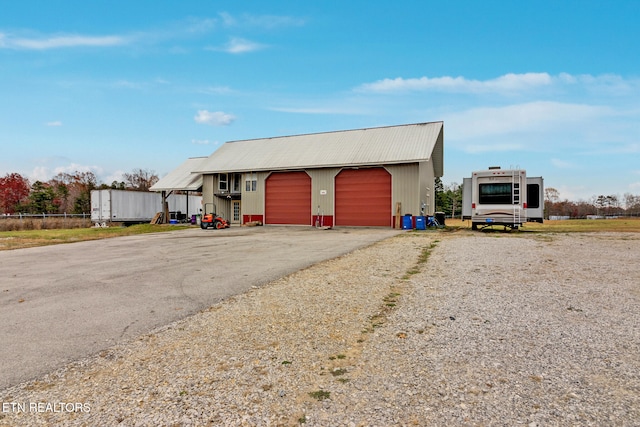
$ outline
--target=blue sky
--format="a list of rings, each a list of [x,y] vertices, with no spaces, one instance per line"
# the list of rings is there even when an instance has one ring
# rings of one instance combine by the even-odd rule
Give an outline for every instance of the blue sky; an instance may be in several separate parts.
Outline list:
[[[33,1],[1,1],[0,28],[0,176],[16,171],[33,180],[48,180],[59,172],[93,171],[103,183],[121,179],[121,174],[139,168],[153,170],[162,177],[189,157],[209,155],[225,141],[443,120],[445,129],[445,184],[459,183],[473,171],[495,165],[525,167],[529,175],[544,176],[546,186],[559,189],[561,199],[588,200],[595,194],[640,194],[640,32],[637,23],[640,1],[395,1],[241,1]]]

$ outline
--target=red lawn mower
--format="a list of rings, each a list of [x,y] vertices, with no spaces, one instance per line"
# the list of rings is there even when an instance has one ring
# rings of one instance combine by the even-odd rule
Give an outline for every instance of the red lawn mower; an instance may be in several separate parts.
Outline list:
[[[201,228],[206,229],[210,228],[219,229],[229,228],[230,226],[229,222],[225,219],[215,213],[216,209],[216,205],[212,203],[206,203],[204,209],[201,219]]]

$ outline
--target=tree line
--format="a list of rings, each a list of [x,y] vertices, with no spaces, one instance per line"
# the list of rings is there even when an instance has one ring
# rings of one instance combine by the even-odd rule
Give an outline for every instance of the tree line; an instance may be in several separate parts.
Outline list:
[[[124,181],[114,181],[109,185],[98,182],[97,178],[93,172],[60,173],[47,181],[36,180],[32,182],[18,173],[9,173],[0,178],[0,214],[26,213],[39,214],[82,214],[91,212],[91,191],[97,189],[112,189],[142,191],[148,191],[159,179],[155,172],[143,169],[136,169],[129,173],[123,174]]]
[[[611,195],[593,195],[590,200],[577,202],[566,199],[561,200],[559,193],[555,188],[550,187],[545,189],[545,209],[546,217],[553,216],[558,216],[574,218],[584,218],[590,215],[605,216],[640,216],[640,195],[634,195],[630,193],[626,193],[621,197],[615,194]]]
[[[621,197],[617,195],[593,195],[589,201],[570,201],[566,199],[562,200],[559,191],[552,187],[544,189],[544,214],[546,219],[555,216],[574,218],[585,218],[590,215],[609,216],[640,216],[640,195],[634,195],[630,193],[626,193]],[[462,214],[462,185],[455,183],[445,186],[440,179],[436,177],[436,211],[444,212],[446,216],[460,218]]]

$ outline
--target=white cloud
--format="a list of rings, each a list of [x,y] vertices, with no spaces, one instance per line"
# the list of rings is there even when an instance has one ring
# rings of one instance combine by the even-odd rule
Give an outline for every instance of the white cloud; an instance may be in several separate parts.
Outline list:
[[[45,123],[46,126],[53,127],[58,127],[62,126],[62,122],[60,121],[53,121]]]
[[[60,173],[69,173],[71,174],[77,172],[93,172],[98,177],[104,172],[103,168],[95,165],[82,165],[75,163],[71,163],[65,166],[50,167],[50,166],[36,166],[29,175],[30,182],[39,181],[47,181],[51,179],[56,175]],[[57,160],[59,161],[63,158],[52,158],[50,159],[43,159],[44,162],[50,163]]]
[[[103,174],[103,170],[101,167],[94,165],[83,165],[72,163],[66,166],[61,166],[54,168],[53,173],[55,175],[62,173],[87,172],[93,172],[97,175]]]
[[[230,114],[219,111],[215,112],[210,112],[206,110],[199,110],[197,114],[194,118],[195,122],[202,124],[206,124],[214,126],[226,126],[230,124],[235,121],[236,117]]]
[[[572,127],[580,127],[581,123],[616,114],[610,107],[542,101],[528,103],[512,105],[501,107],[481,107],[457,113],[446,115],[444,119],[449,130],[447,136],[450,140],[472,139],[473,138],[514,133],[550,131],[556,129],[564,129]]]
[[[29,179],[31,182],[40,181],[46,181],[48,180],[52,177],[48,168],[44,166],[38,166],[33,169],[33,171],[29,175]]]
[[[223,25],[227,27],[255,27],[267,29],[272,29],[282,27],[299,26],[304,25],[305,21],[304,19],[289,16],[269,15],[258,15],[244,14],[236,17],[226,12],[218,13],[222,20]]]
[[[265,48],[267,46],[261,44],[244,39],[240,38],[231,38],[230,40],[221,50],[228,53],[237,54],[245,53],[260,50]]]
[[[189,33],[206,33],[211,31],[217,27],[218,20],[213,18],[208,18],[198,19],[194,18],[189,20],[186,31]]]
[[[363,109],[356,107],[351,107],[343,105],[341,106],[313,107],[273,107],[268,109],[273,111],[289,113],[302,114],[339,114],[354,115],[363,114]]]
[[[0,48],[22,49],[33,50],[41,50],[78,47],[104,47],[122,45],[128,42],[126,38],[119,36],[97,36],[75,35],[53,36],[38,38],[30,38],[12,37],[5,34],[0,34]]]
[[[124,174],[125,172],[121,170],[116,170],[110,174],[105,177],[104,182],[104,183],[109,185],[115,181],[118,182],[123,182],[124,180]]]
[[[573,88],[580,88],[594,92],[605,93],[611,95],[626,95],[640,90],[640,79],[626,79],[618,75],[609,74],[594,76],[586,74],[580,75],[572,75],[564,72],[554,76],[547,73],[524,73],[520,74],[510,73],[492,79],[484,80],[467,79],[461,76],[456,77],[446,76],[438,77],[402,78],[387,78],[370,83],[365,83],[355,88],[355,92],[388,94],[432,91],[433,92],[475,94],[495,94],[510,95],[526,93],[534,94],[542,88],[554,89],[558,91]]]
[[[497,78],[483,81],[479,80],[470,80],[463,77],[452,77],[448,76],[431,78],[427,77],[404,79],[406,78],[385,79],[370,83],[366,83],[357,88],[356,91],[365,92],[390,93],[399,92],[426,91],[430,90],[448,92],[468,93],[517,92],[550,85],[553,77],[546,73],[534,73],[516,74],[510,73]]]

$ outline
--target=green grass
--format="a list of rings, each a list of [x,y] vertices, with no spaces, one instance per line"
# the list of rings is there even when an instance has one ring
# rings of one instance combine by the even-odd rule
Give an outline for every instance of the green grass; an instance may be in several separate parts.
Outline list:
[[[308,395],[315,399],[319,401],[321,401],[330,398],[330,392],[328,391],[321,390],[317,391],[311,392]]]
[[[190,227],[187,225],[162,225],[141,224],[128,227],[90,228],[58,229],[28,230],[20,231],[6,231],[0,232],[0,250],[6,250],[48,245],[101,239],[113,237],[180,230]]]

